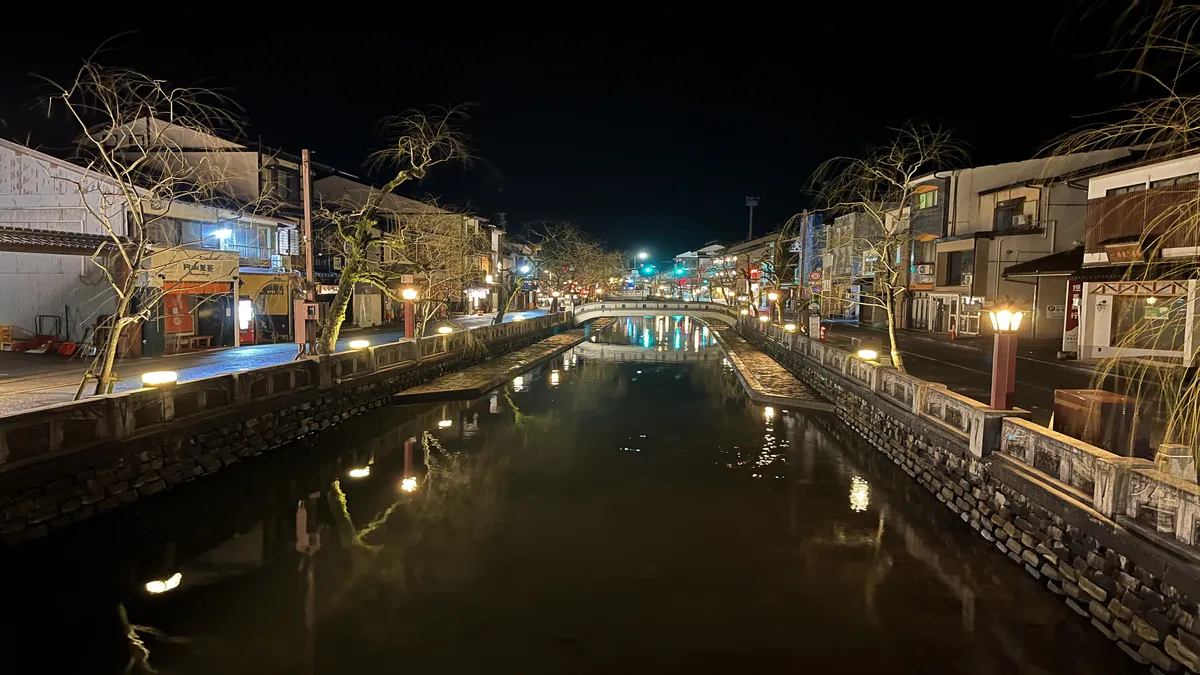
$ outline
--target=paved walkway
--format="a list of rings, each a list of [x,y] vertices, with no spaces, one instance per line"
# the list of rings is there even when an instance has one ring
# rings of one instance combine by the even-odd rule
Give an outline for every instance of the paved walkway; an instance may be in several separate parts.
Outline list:
[[[733,330],[721,325],[710,324],[710,330],[726,354],[747,391],[750,398],[755,402],[809,409],[832,410],[833,406],[815,393],[771,357],[745,340]]]
[[[456,399],[476,396],[500,385],[532,367],[585,341],[588,336],[611,327],[616,320],[609,318],[595,320],[587,327],[564,331],[521,349],[501,355],[466,369],[447,374],[428,382],[395,394],[392,398],[393,403],[414,404],[439,400]]]
[[[67,360],[58,356],[0,352],[0,416],[42,406],[72,401],[88,362],[79,359]],[[121,378],[115,386],[117,392],[140,388],[142,373],[161,370],[177,371],[180,382],[290,362],[297,355],[297,346],[291,342],[218,349],[119,361],[115,369]],[[345,350],[350,340],[368,339],[374,346],[403,339],[403,331],[390,326],[344,331],[338,342],[338,350]],[[492,316],[455,317],[454,322],[465,329],[490,323]],[[546,314],[541,309],[507,314],[504,320],[508,322],[519,316],[524,319]]]

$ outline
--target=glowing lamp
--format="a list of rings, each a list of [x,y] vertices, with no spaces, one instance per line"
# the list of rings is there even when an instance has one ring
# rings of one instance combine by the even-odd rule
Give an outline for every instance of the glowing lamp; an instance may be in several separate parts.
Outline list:
[[[788,323],[783,326],[784,330],[790,332],[794,332],[797,330],[797,326],[793,323]]]
[[[449,326],[442,326],[438,328],[438,333],[443,334],[448,334],[453,332],[453,328]]]
[[[528,265],[524,265],[519,268],[519,272],[523,274],[527,274],[531,271],[531,267]]]
[[[763,323],[770,321],[770,318],[764,314],[758,317],[759,321]]]
[[[768,301],[775,302],[779,297],[778,293],[774,292],[771,292],[767,294]]]
[[[365,466],[352,469],[347,472],[347,475],[352,478],[364,478],[369,476],[371,471],[370,466]]]
[[[740,309],[740,314],[744,316],[749,315],[749,313],[750,313],[748,309]]]
[[[417,299],[418,293],[416,289],[410,288],[406,288],[401,291],[401,297],[406,301],[412,301]]]
[[[558,291],[554,291],[550,293],[552,297],[556,298],[561,296],[561,293]]]
[[[149,387],[160,387],[171,386],[176,384],[178,377],[176,371],[154,371],[145,373],[141,377],[143,385]]]
[[[447,428],[452,426],[453,422],[449,419],[443,419],[438,422],[438,428]]]
[[[1009,303],[1004,303],[996,308],[987,310],[993,329],[996,333],[1005,334],[1015,333],[1018,331],[1022,321],[1024,312],[1013,308]]]
[[[414,477],[406,477],[401,480],[400,489],[405,492],[415,492],[418,486],[417,479]]]
[[[369,341],[364,339],[357,339],[349,342],[348,344],[349,348],[355,350],[359,350],[364,349],[370,346]]]
[[[145,590],[151,594],[159,594],[167,592],[176,588],[181,584],[182,574],[178,572],[164,580],[157,580],[151,581],[145,584]]]
[[[874,349],[861,349],[857,351],[857,356],[865,360],[874,360],[878,358],[878,351]]]

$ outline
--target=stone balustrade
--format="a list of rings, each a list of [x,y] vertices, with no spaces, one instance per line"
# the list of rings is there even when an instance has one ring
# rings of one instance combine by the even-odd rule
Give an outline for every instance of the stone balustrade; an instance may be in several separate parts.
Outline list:
[[[1133,520],[1151,527],[1159,533],[1189,545],[1197,545],[1200,541],[1200,486],[1194,483],[1171,475],[1150,466],[1139,466],[1129,472],[1124,514]],[[1136,460],[1147,464],[1145,460]]]
[[[0,419],[0,472],[38,460],[141,435],[183,421],[227,411],[237,405],[318,388],[329,388],[341,382],[373,375],[390,369],[409,367],[427,358],[454,355],[464,350],[468,343],[467,331],[457,331],[449,335],[435,335],[265,367],[182,382],[169,387],[147,388],[33,409]],[[485,345],[511,340],[565,323],[569,315],[561,313],[522,321],[472,329],[472,340]]]
[[[1128,479],[1130,470],[1153,469],[1153,464],[1143,459],[1118,456],[1110,452],[1022,419],[1006,418],[1002,425],[1000,452],[1056,479],[1101,513],[1110,518],[1125,513],[1129,494]]]

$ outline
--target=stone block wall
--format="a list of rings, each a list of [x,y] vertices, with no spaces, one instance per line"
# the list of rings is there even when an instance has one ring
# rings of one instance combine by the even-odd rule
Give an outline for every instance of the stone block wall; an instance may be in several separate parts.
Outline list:
[[[825,365],[828,346],[814,341],[804,345],[766,335],[755,327],[741,325],[741,334],[835,404],[837,423],[828,425],[836,434],[853,441],[866,441],[932,494],[986,542],[1063,600],[1066,607],[1088,622],[1135,661],[1157,672],[1200,672],[1200,568],[1195,549],[1148,538],[1129,520],[1113,520],[1094,508],[1082,490],[1067,489],[1054,478],[1014,460],[994,445],[979,458],[970,449],[970,438],[947,425],[914,413],[912,386],[893,378],[887,390],[900,393],[891,400]],[[801,353],[820,355],[814,361]]]
[[[392,394],[499,354],[523,347],[569,326],[566,316],[559,316],[510,328],[486,327],[486,350],[433,349],[429,357],[397,363],[387,368],[371,368],[367,350],[182,383],[176,389],[148,389],[27,412],[10,421],[9,442],[25,460],[7,465],[0,474],[0,541],[14,546],[218,470],[235,462],[282,446],[386,404]],[[102,431],[86,444],[38,456],[12,440],[61,435],[61,419],[85,421],[89,429]],[[187,415],[175,415],[177,402],[210,391],[230,392],[229,398],[213,398],[211,407],[200,406]],[[65,448],[60,439],[31,444],[38,449]],[[144,420],[141,427],[128,426],[135,417]],[[336,378],[320,373],[340,373]],[[154,414],[137,414],[150,409]]]

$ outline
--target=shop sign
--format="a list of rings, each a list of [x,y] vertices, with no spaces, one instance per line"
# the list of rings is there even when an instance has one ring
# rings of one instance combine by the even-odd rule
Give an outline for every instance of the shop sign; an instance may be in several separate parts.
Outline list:
[[[148,280],[150,284],[158,286],[165,282],[191,282],[195,283],[224,282],[232,282],[239,269],[239,260],[237,252],[197,249],[173,249],[154,254],[149,258]]]
[[[1062,352],[1078,352],[1080,307],[1084,282],[1071,280],[1068,283],[1062,345]]]
[[[335,295],[338,291],[338,285],[333,285],[323,284],[316,286],[316,293],[319,295]]]

